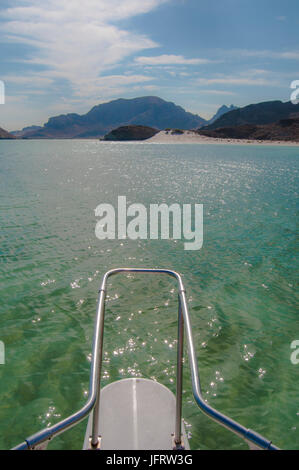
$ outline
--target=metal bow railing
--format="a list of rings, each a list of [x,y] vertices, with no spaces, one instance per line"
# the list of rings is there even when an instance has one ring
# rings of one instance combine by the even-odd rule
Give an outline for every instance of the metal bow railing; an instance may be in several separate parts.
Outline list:
[[[181,446],[182,377],[183,361],[183,350],[184,328],[186,332],[186,338],[191,376],[193,394],[196,402],[202,411],[212,419],[246,441],[251,449],[279,450],[272,442],[221,413],[206,403],[202,395],[190,319],[188,309],[185,289],[181,277],[177,272],[166,269],[124,268],[109,270],[104,276],[99,294],[93,344],[89,391],[87,402],[80,410],[56,424],[29,437],[22,443],[17,446],[12,450],[24,450],[45,449],[50,440],[79,423],[92,412],[93,416],[92,433],[90,444],[92,449],[97,449],[99,441],[98,424],[98,418],[100,398],[100,384],[103,348],[104,319],[105,315],[105,302],[107,287],[107,281],[110,276],[120,273],[146,273],[165,274],[175,278],[179,285],[178,294],[179,305],[178,324],[177,376],[176,393],[176,414],[174,436],[175,448],[180,450]]]

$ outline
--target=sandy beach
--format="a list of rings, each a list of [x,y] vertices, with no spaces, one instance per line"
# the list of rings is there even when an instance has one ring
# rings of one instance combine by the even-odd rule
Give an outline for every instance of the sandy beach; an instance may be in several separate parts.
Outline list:
[[[269,145],[294,146],[299,146],[299,142],[285,141],[265,141],[257,140],[237,139],[233,139],[213,138],[197,134],[196,132],[186,131],[182,134],[172,134],[171,131],[162,131],[154,136],[146,140],[146,142],[151,143],[163,143],[167,144],[171,143],[178,144],[195,144],[193,143],[202,144],[215,144],[246,145]]]

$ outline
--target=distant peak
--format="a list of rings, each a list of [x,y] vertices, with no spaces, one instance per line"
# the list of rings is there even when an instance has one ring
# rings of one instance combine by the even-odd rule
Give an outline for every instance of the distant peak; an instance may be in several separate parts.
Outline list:
[[[228,112],[238,109],[240,109],[239,108],[232,104],[230,106],[224,105],[221,106],[216,113],[209,122],[210,125],[222,116]]]

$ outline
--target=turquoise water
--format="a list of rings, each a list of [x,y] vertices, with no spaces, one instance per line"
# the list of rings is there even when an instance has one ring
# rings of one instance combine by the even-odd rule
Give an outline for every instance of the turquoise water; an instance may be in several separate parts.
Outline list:
[[[1,183],[0,216],[0,268],[1,272],[0,339],[5,343],[6,361],[0,368],[0,449],[8,449],[33,433],[60,420],[81,407],[86,398],[89,380],[90,355],[98,287],[104,271],[117,266],[162,267],[178,270],[183,276],[188,297],[204,397],[216,408],[267,437],[281,448],[299,449],[299,405],[298,400],[299,366],[291,363],[291,342],[299,338],[296,247],[298,172],[299,148],[285,147],[100,143],[96,141],[1,141],[0,146],[0,179]],[[176,332],[176,285],[166,277],[122,276],[111,279],[107,306],[103,384],[125,377],[140,376],[157,380],[175,390]],[[185,251],[182,240],[98,240],[95,236],[96,221],[94,210],[100,202],[116,205],[118,194],[127,196],[128,203],[204,204],[204,244],[200,251]],[[184,371],[184,417],[192,449],[242,449],[247,447],[240,440],[202,415],[193,401],[187,365]],[[86,422],[53,440],[51,448],[81,449]]]

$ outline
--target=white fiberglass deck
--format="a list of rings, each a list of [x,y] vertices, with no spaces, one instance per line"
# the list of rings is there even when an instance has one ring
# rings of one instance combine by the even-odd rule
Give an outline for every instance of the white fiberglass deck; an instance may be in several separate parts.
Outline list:
[[[109,384],[101,390],[99,421],[99,433],[101,437],[101,450],[173,450],[174,444],[173,436],[175,428],[176,406],[176,399],[172,392],[164,386],[151,380],[139,378],[129,378]],[[84,450],[89,447],[89,438],[92,433],[92,418],[88,422],[84,445]],[[182,427],[184,447],[189,449],[184,428]]]

